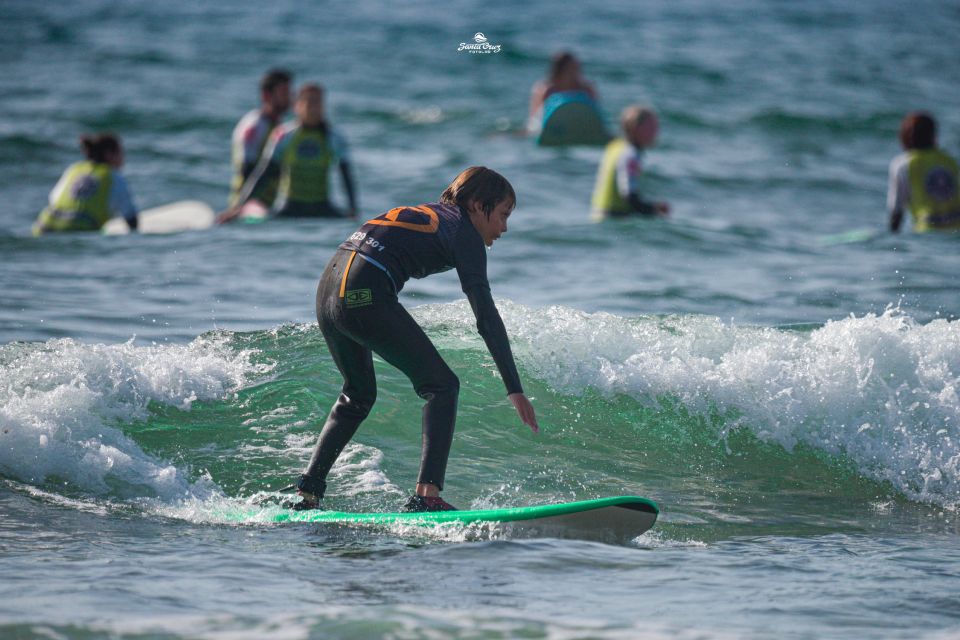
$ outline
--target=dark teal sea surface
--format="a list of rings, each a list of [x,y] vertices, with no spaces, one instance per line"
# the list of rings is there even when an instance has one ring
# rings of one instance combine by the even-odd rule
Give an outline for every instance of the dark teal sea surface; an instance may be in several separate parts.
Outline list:
[[[941,147],[960,155],[960,5],[944,1],[774,2],[444,3],[144,2],[1,0],[0,10],[0,638],[954,638],[960,634],[960,237],[885,232],[887,164],[899,151],[898,122],[909,109],[929,109],[939,119]],[[401,296],[462,380],[460,412],[444,495],[462,508],[506,507],[625,494],[648,496],[663,509],[655,529],[625,544],[522,537],[507,530],[421,530],[259,523],[268,499],[301,471],[341,381],[315,325],[313,294],[324,264],[357,222],[282,220],[164,236],[30,236],[30,225],[65,166],[78,159],[82,132],[111,128],[124,138],[130,188],[144,209],[188,198],[226,206],[232,126],[257,103],[258,78],[275,65],[327,87],[330,118],[350,144],[363,217],[400,205],[433,201],[460,169],[480,163],[507,175],[519,194],[509,231],[488,253],[491,284],[544,431],[533,436],[516,418],[453,272],[410,283]],[[522,135],[530,88],[561,48],[577,52],[612,125],[626,104],[648,102],[661,114],[661,140],[645,159],[647,194],[672,203],[670,219],[590,222],[589,201],[601,149],[540,149]],[[420,403],[400,373],[379,361],[378,405],[331,473],[328,506],[345,510],[395,510],[411,492],[419,459]],[[479,31],[499,53],[457,51]]]

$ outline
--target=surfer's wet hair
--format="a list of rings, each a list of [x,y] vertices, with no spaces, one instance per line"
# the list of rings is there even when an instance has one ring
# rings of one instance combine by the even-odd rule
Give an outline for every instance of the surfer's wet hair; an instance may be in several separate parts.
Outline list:
[[[108,156],[118,152],[121,147],[118,136],[112,133],[97,133],[95,134],[85,134],[80,137],[80,145],[86,158],[91,161],[97,163],[108,163]]]
[[[900,125],[899,137],[904,150],[923,149],[929,149],[934,147],[936,143],[936,132],[937,128],[935,120],[928,112],[920,111],[914,111],[906,115]]]
[[[514,189],[507,179],[493,170],[480,166],[474,166],[462,171],[443,192],[440,197],[440,203],[455,204],[465,211],[469,208],[470,202],[476,202],[488,217],[498,204],[506,200],[510,201],[512,206],[516,207],[516,197]]]
[[[628,133],[632,127],[639,126],[650,119],[657,116],[653,108],[647,105],[630,105],[621,112],[621,127],[624,133]]]
[[[292,80],[292,75],[288,70],[276,68],[268,71],[263,77],[260,84],[261,91],[265,93],[272,93],[274,89],[284,84],[290,84]]]
[[[557,83],[561,76],[570,65],[575,64],[579,62],[575,55],[569,51],[561,51],[554,54],[551,58],[550,70],[548,75],[551,82]]]
[[[297,94],[297,100],[301,100],[310,95],[317,95],[322,98],[324,95],[324,89],[322,85],[315,83],[307,83],[302,85]]]

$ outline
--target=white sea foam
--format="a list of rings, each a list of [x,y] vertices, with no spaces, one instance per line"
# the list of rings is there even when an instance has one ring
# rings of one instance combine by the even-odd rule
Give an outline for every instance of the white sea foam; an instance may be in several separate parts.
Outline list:
[[[536,310],[504,301],[499,305],[522,367],[561,392],[580,395],[588,387],[609,396],[625,394],[654,407],[663,398],[678,398],[688,409],[705,414],[715,412],[731,416],[722,429],[748,428],[762,441],[777,443],[790,451],[800,443],[832,455],[845,456],[867,477],[890,482],[908,498],[956,509],[960,501],[960,321],[936,320],[922,326],[898,310],[834,321],[810,332],[740,326],[707,316],[622,317],[605,313],[586,313],[560,306]],[[416,314],[429,326],[440,329],[442,345],[452,349],[483,344],[463,336],[472,332],[473,317],[466,303],[421,307]],[[442,330],[459,324],[465,331],[455,338]]]
[[[151,496],[169,499],[206,493],[210,490],[209,482],[191,483],[183,471],[144,452],[119,426],[147,418],[147,405],[152,402],[188,410],[193,402],[223,397],[242,383],[248,374],[262,372],[264,367],[250,363],[250,352],[231,350],[222,336],[203,336],[186,345],[136,346],[131,342],[113,345],[88,345],[69,339],[52,340],[42,344],[13,344],[0,347],[0,475],[37,485],[54,479],[65,484],[69,491],[99,495],[110,494],[121,497]]]
[[[282,509],[278,504],[292,498],[292,494],[273,491],[262,491],[245,498],[230,497],[218,492],[206,494],[194,491],[192,495],[170,501],[158,500],[141,500],[141,506],[159,515],[200,523],[237,524],[270,524]],[[381,467],[384,457],[383,452],[374,447],[352,442],[344,450],[330,471],[329,482],[337,490],[329,493],[327,505],[345,503],[358,505],[355,510],[376,510],[385,495],[398,504],[405,493],[391,481]],[[297,452],[306,465],[316,438],[316,434],[286,435],[284,453]],[[267,451],[279,455],[281,450],[270,447]]]
[[[92,635],[121,636],[151,636],[166,635],[218,639],[247,640],[268,637],[274,640],[302,640],[318,637],[387,637],[399,640],[410,638],[489,637],[540,637],[552,640],[570,640],[588,637],[621,640],[640,638],[651,640],[725,640],[744,637],[741,633],[706,627],[699,630],[695,623],[651,620],[649,616],[641,616],[635,621],[611,621],[608,617],[594,616],[575,607],[566,615],[552,615],[533,612],[520,608],[506,608],[467,603],[458,608],[415,605],[374,605],[358,603],[347,606],[326,603],[315,611],[278,611],[276,606],[269,614],[241,615],[228,611],[212,614],[197,614],[166,616],[149,613],[126,617],[117,616],[81,626]],[[50,625],[43,627],[53,638],[56,630]],[[922,638],[938,638],[942,637],[918,634]]]
[[[384,458],[383,452],[377,448],[351,441],[344,449],[332,467],[329,480],[330,486],[336,486],[339,496],[354,497],[362,495],[389,493],[400,496],[404,495],[402,490],[392,482],[381,468]],[[299,453],[305,465],[309,459],[317,438],[317,432],[285,436],[284,443],[289,451],[295,451]]]
[[[388,493],[398,496],[404,495],[403,491],[388,478],[381,468],[384,457],[383,452],[376,448],[351,442],[343,451],[331,471],[331,480],[338,488],[338,495],[351,497],[363,494],[375,493],[379,494]]]

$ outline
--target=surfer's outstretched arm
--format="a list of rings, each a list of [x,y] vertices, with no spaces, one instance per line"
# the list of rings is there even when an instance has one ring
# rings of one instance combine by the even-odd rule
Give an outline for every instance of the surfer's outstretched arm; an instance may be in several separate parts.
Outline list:
[[[898,233],[900,229],[904,215],[903,210],[901,209],[896,209],[891,211],[889,219],[889,228],[890,232],[894,233]]]
[[[500,315],[493,300],[489,287],[477,286],[465,291],[476,318],[478,331],[483,338],[497,366],[505,385],[510,399],[523,423],[531,428],[534,433],[540,432],[533,407],[523,392],[507,334]]]
[[[355,182],[352,173],[351,164],[345,160],[340,160],[339,167],[342,181],[348,202],[347,217],[356,218],[358,210],[357,197]]]

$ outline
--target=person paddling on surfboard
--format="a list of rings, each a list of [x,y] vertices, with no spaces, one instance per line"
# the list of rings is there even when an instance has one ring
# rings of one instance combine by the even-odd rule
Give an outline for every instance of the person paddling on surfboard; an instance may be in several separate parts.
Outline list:
[[[515,191],[503,176],[485,167],[471,167],[460,173],[441,195],[438,203],[395,208],[365,223],[338,248],[321,277],[316,297],[317,320],[333,359],[344,379],[342,390],[323,427],[309,464],[295,485],[303,500],[291,506],[299,510],[317,508],[324,494],[328,472],[371,409],[376,398],[376,382],[372,356],[373,352],[400,370],[412,381],[416,394],[425,400],[422,416],[422,457],[415,493],[404,506],[405,511],[438,511],[454,509],[440,497],[456,418],[459,381],[420,326],[398,301],[398,294],[410,277],[418,278],[455,268],[477,320],[477,327],[498,368],[510,400],[523,423],[535,433],[539,430],[534,408],[524,394],[504,325],[492,298],[487,275],[486,248],[507,231],[507,221],[516,203]]]
[[[593,84],[584,78],[579,60],[572,52],[564,51],[556,53],[552,57],[547,78],[536,82],[532,88],[529,109],[529,131],[538,132],[542,124],[544,103],[549,96],[555,93],[566,92],[583,92],[592,100],[597,101],[597,93]]]
[[[134,203],[125,179],[120,170],[124,163],[124,152],[119,138],[111,133],[81,135],[80,142],[86,160],[72,164],[63,174],[49,196],[49,204],[39,215],[33,227],[33,235],[53,232],[98,231],[113,217],[123,217],[131,230],[136,230],[138,223],[138,211]]]
[[[897,233],[902,223],[905,209],[909,209],[913,220],[913,229],[918,232],[937,231],[960,231],[960,173],[955,159],[937,147],[936,121],[927,112],[910,112],[901,123],[899,135],[904,152],[890,162],[888,194],[889,227],[891,232]]]
[[[643,152],[655,143],[659,129],[658,117],[651,107],[632,105],[624,109],[621,115],[621,125],[623,136],[612,141],[608,144],[599,167],[592,199],[593,218],[600,219],[638,214],[648,216],[668,216],[670,209],[669,203],[660,201],[650,201],[643,198],[639,188],[639,180],[642,173],[642,162]]]
[[[254,172],[247,178],[234,206],[218,216],[218,223],[229,222],[241,215],[245,204],[253,199],[265,180],[276,170],[280,177],[274,212],[276,217],[355,217],[357,210],[356,193],[345,139],[327,121],[325,114],[324,91],[320,85],[311,83],[302,86],[295,101],[296,122],[281,126],[275,131]],[[342,211],[331,203],[328,174],[333,164],[339,167],[348,202],[348,210]]]

